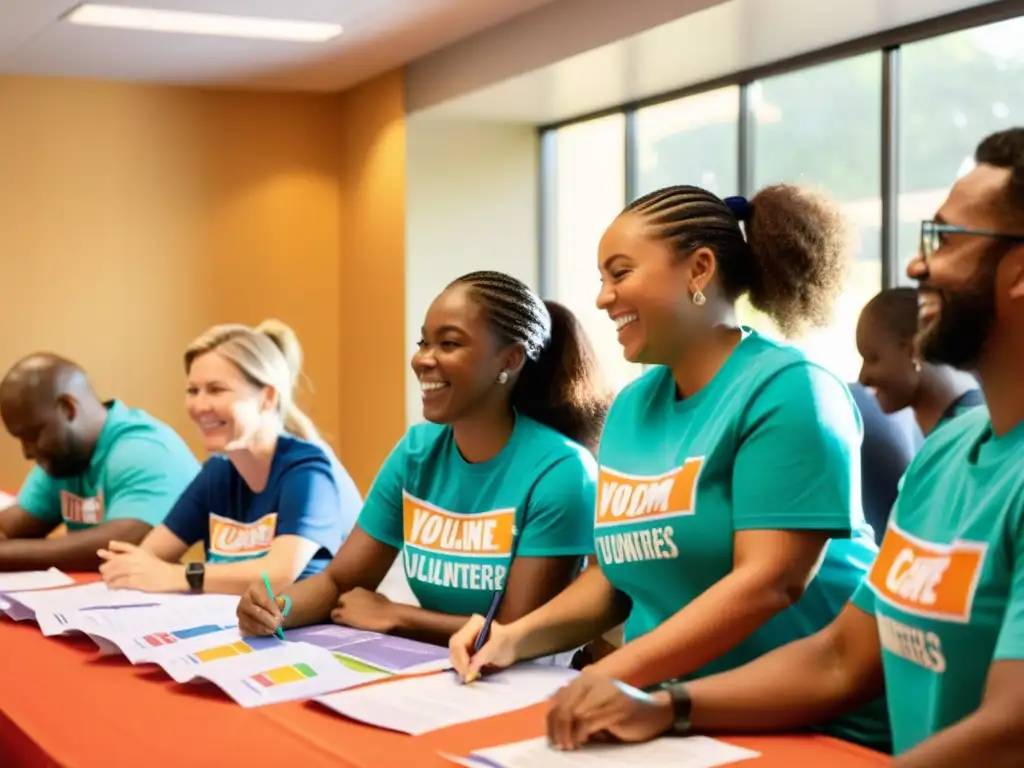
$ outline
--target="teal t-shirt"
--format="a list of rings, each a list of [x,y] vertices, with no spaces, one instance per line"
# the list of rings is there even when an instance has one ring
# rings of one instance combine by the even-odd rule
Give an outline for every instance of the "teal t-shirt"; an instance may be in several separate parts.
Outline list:
[[[462,458],[450,427],[428,423],[414,425],[393,450],[379,472],[359,516],[358,525],[373,538],[401,550],[409,586],[423,608],[454,615],[486,614],[495,592],[503,589],[510,565],[513,537],[519,535],[514,557],[556,557],[585,556],[593,552],[592,521],[596,489],[596,462],[586,449],[552,429],[518,413],[512,435],[503,450],[488,462],[472,464]]]
[[[55,526],[65,522],[69,531],[87,528],[117,519],[137,519],[154,526],[161,523],[178,498],[199,471],[200,464],[184,442],[174,430],[143,411],[129,408],[117,400],[107,403],[108,414],[86,472],[75,477],[54,479],[36,465],[29,473],[18,495],[18,505],[30,514]]]
[[[826,370],[807,361],[799,351],[744,329],[744,338],[708,385],[688,399],[677,399],[675,382],[669,369],[658,366],[625,388],[614,402],[600,442],[598,503],[595,524],[596,553],[603,572],[612,584],[633,601],[624,634],[626,642],[652,631],[733,571],[735,533],[747,530],[826,530],[836,532],[815,575],[799,601],[770,620],[732,650],[689,675],[692,679],[738,667],[776,648],[821,630],[839,613],[873,562],[877,549],[861,508],[860,455],[861,424],[858,412],[846,384]],[[882,700],[834,727],[838,735],[881,748],[888,748],[887,722]]]
[[[1024,423],[999,439],[994,436],[986,407],[978,407],[960,416],[950,425],[932,433],[906,473],[876,563],[854,598],[854,604],[877,618],[895,752],[902,753],[975,711],[981,702],[991,662],[1024,657]]]

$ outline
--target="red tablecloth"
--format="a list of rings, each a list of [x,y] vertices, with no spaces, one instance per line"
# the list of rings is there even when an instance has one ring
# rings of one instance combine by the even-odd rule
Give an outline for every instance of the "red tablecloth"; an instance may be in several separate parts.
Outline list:
[[[44,638],[35,625],[0,619],[0,764],[5,768],[59,766],[63,768],[200,768],[204,766],[267,766],[271,768],[384,768],[388,766],[449,768],[453,765],[438,755],[439,750],[455,754],[543,734],[545,705],[416,737],[384,731],[346,720],[311,703],[282,704],[250,710],[239,707],[210,684],[176,685],[155,665],[133,667],[122,657],[100,657],[93,643],[83,637]],[[822,736],[730,737],[729,741],[761,752],[763,757],[741,764],[753,768],[863,768],[890,763],[888,757]]]

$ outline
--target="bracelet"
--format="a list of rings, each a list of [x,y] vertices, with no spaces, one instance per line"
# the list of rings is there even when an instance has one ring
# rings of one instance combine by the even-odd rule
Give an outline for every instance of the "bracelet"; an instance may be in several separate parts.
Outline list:
[[[676,682],[664,686],[662,690],[666,691],[670,697],[673,709],[673,721],[669,732],[674,735],[688,735],[691,730],[691,717],[692,701],[684,683]]]

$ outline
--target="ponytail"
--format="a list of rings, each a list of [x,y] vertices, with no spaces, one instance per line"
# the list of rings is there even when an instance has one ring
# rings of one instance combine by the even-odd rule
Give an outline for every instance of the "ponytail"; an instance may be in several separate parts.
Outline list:
[[[526,360],[511,395],[512,406],[521,413],[556,430],[595,453],[612,398],[589,340],[575,315],[563,305],[552,301],[544,302],[524,283],[503,273],[487,271],[467,274],[453,282],[468,285],[475,300],[484,308],[492,330],[504,344],[523,344]]]

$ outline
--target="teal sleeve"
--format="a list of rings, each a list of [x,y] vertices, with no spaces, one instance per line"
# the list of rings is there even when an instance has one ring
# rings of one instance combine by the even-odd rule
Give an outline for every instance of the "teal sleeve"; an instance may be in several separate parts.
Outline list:
[[[850,601],[853,605],[866,613],[873,616],[875,615],[875,596],[869,584],[866,576],[865,576],[851,598]]]
[[[522,533],[516,554],[520,556],[557,557],[592,554],[594,550],[594,522],[597,482],[595,465],[586,463],[578,455],[561,459],[545,470],[536,482],[525,514]]]
[[[34,517],[55,526],[62,522],[60,491],[56,482],[37,466],[33,466],[25,480],[18,494],[17,501],[18,506]]]
[[[358,517],[358,525],[371,537],[387,545],[400,550],[404,544],[403,501],[403,491],[406,468],[406,438],[403,438],[394,448],[378,472]]]
[[[121,439],[108,453],[105,470],[106,476],[104,501],[105,521],[124,519],[139,520],[155,527],[163,521],[178,499],[198,473],[200,466],[193,456],[173,452],[157,440],[141,437]]]
[[[863,513],[860,507],[860,452],[861,428],[858,414],[847,387],[829,372],[811,364],[800,364],[785,369],[767,384],[751,404],[745,418],[732,478],[734,526],[736,530],[768,529],[827,530],[849,535],[862,521]]]
[[[1008,600],[993,656],[994,660],[1024,660],[1024,519],[1024,508],[1018,513],[1018,519],[1012,547],[1012,567]],[[1024,498],[1016,502],[1024,507]]]

